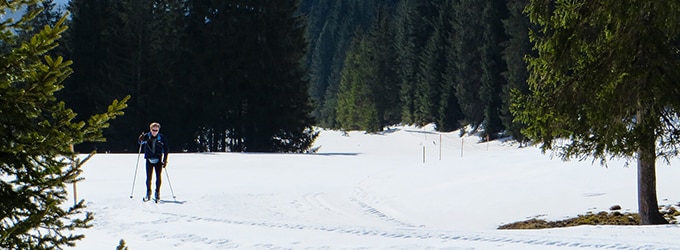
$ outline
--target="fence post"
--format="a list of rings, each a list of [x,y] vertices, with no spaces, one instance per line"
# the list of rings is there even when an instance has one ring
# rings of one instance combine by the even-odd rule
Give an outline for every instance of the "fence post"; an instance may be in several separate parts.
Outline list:
[[[77,204],[77,187],[75,179],[72,184],[73,186],[74,204],[75,207]],[[74,152],[74,145],[72,144],[70,144],[70,149],[73,154]],[[75,168],[76,166],[76,165],[75,161],[72,161],[72,167]]]
[[[441,162],[442,158],[442,134],[438,134],[440,135],[439,148],[439,159]]]

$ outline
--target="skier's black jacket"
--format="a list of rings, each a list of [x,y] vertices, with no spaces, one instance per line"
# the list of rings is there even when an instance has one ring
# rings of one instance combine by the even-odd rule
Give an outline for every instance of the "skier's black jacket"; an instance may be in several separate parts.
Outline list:
[[[165,162],[168,154],[168,144],[163,135],[159,132],[156,137],[153,137],[151,132],[146,133],[138,139],[138,143],[144,148],[145,155],[145,159],[152,160],[156,159],[162,161],[160,162]]]

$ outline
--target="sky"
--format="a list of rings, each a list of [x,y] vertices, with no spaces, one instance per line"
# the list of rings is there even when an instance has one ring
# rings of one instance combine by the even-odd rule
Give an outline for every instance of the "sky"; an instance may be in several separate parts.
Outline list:
[[[25,8],[19,11],[15,12],[9,12],[4,15],[0,16],[0,21],[5,20],[8,18],[13,18],[15,21],[19,19],[23,13],[25,9]],[[69,0],[53,0],[56,5],[57,9],[61,8],[61,11],[65,11],[68,4]]]
[[[140,201],[145,191],[143,161],[137,154],[97,154],[83,167],[85,180],[77,184],[78,199],[83,199],[94,216],[93,228],[79,231],[87,236],[72,249],[113,249],[122,238],[130,249],[680,249],[680,227],[676,225],[646,226],[589,226],[536,230],[497,230],[499,225],[533,218],[559,220],[591,212],[608,211],[611,206],[620,205],[623,212],[637,212],[635,164],[626,167],[624,161],[610,161],[606,167],[587,161],[566,162],[542,153],[535,147],[521,147],[509,141],[480,142],[477,136],[460,137],[458,132],[439,133],[429,127],[394,127],[380,134],[323,130],[314,145],[319,148],[316,154],[232,153],[198,153],[170,154],[168,166],[163,174],[160,203]],[[678,160],[673,160],[670,165],[659,162],[657,168],[657,187],[660,206],[678,206],[680,191]]]

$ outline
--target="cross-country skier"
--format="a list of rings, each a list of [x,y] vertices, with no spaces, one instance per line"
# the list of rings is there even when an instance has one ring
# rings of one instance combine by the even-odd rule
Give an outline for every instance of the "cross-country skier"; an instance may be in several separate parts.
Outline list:
[[[155,200],[157,203],[160,199],[161,177],[162,168],[165,168],[168,162],[168,144],[165,138],[159,131],[161,126],[156,122],[150,123],[150,132],[146,133],[142,132],[138,139],[138,143],[144,147],[146,163],[146,184],[147,190],[145,199],[143,200],[148,201],[151,197],[152,188],[151,190],[152,172],[155,172],[156,179]]]

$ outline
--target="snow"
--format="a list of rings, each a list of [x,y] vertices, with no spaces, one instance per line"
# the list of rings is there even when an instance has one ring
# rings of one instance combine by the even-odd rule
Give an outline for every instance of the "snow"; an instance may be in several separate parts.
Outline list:
[[[557,220],[591,212],[608,211],[611,206],[620,205],[624,212],[637,212],[636,169],[634,162],[627,168],[624,161],[610,161],[606,167],[590,161],[565,162],[541,153],[537,147],[521,148],[510,142],[479,142],[478,137],[460,137],[457,132],[439,134],[429,127],[397,127],[380,134],[322,130],[314,146],[320,148],[316,154],[212,153],[170,154],[167,172],[163,173],[162,203],[141,202],[145,188],[143,162],[139,161],[132,200],[130,196],[137,158],[137,154],[97,154],[84,167],[84,180],[77,185],[78,199],[84,199],[95,218],[92,228],[78,231],[87,236],[72,249],[114,249],[122,238],[131,249],[680,249],[680,225],[648,226],[585,226],[538,230],[497,230],[498,225],[534,218]],[[678,159],[669,164],[659,161],[657,167],[657,186],[660,205],[677,205],[680,200],[680,189]]]

